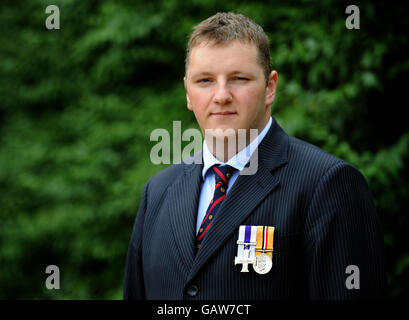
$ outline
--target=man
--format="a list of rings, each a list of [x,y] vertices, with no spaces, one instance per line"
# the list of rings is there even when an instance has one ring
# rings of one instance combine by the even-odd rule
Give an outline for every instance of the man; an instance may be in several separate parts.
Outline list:
[[[155,175],[146,183],[130,241],[125,276],[124,299],[353,299],[382,297],[385,284],[382,235],[369,189],[363,176],[351,165],[307,143],[287,135],[271,116],[271,105],[274,101],[278,78],[277,73],[271,69],[268,39],[260,26],[243,15],[231,13],[218,13],[196,26],[187,46],[185,84],[188,109],[193,112],[206,139],[199,157],[201,163],[186,161],[169,167]],[[215,138],[227,142],[233,137],[237,138],[233,144],[233,154],[229,153],[225,145],[221,148],[215,147]],[[239,130],[245,130],[246,144],[240,146]],[[257,171],[244,174],[255,162]],[[256,128],[258,135],[252,137],[250,132]]]

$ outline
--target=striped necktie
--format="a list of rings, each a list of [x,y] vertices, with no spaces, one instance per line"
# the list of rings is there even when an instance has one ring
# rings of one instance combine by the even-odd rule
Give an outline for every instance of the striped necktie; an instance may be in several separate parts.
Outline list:
[[[228,185],[229,180],[232,174],[236,169],[230,166],[225,166],[215,165],[212,167],[215,177],[215,188],[213,198],[210,203],[207,210],[206,209],[206,214],[202,222],[198,233],[196,239],[196,248],[199,249],[204,237],[208,231],[211,225],[218,210],[226,196],[226,192]]]

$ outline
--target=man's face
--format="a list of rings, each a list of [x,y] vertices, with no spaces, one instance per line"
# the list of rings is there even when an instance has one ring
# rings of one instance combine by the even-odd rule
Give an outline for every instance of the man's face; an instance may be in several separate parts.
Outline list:
[[[269,77],[268,87],[261,65],[257,62],[257,50],[254,45],[235,40],[226,44],[220,44],[216,45],[203,43],[193,48],[185,79],[185,84],[188,110],[193,111],[204,135],[206,129],[234,129],[237,135],[237,129],[257,129],[261,131],[268,122],[271,112],[270,106],[274,100],[277,81],[277,73],[273,70]]]

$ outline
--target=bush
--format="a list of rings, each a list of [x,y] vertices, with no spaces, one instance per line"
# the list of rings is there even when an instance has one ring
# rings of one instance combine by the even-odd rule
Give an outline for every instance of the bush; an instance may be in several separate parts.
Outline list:
[[[408,27],[408,7],[371,2],[360,4],[361,30],[345,29],[346,3],[327,1],[290,3],[282,0],[269,4],[259,1],[229,1],[201,0],[189,2],[170,0],[153,2],[117,1],[54,1],[60,9],[61,30],[46,30],[45,1],[3,1],[0,16],[1,29],[0,78],[0,219],[0,298],[19,299],[121,299],[126,252],[143,185],[152,174],[163,168],[150,163],[150,132],[156,128],[172,129],[172,120],[181,120],[183,129],[196,126],[193,114],[187,111],[183,83],[185,43],[193,25],[218,11],[234,11],[248,15],[265,28],[271,41],[272,64],[279,74],[278,92],[272,113],[288,133],[317,145],[358,167],[369,181],[383,228],[387,257],[388,279],[393,297],[403,297],[409,294],[408,207],[408,171],[409,129],[402,111],[406,99],[404,85],[408,75],[409,59],[406,54]],[[61,273],[61,290],[48,290],[44,287],[46,266],[58,265]]]

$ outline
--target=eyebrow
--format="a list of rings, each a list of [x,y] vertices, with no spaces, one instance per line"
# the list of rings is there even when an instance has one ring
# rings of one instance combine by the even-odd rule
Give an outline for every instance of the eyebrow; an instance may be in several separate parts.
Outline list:
[[[227,74],[230,76],[233,75],[240,74],[248,76],[255,77],[255,75],[253,73],[244,71],[236,70],[235,70]],[[214,75],[210,72],[200,72],[196,74],[194,74],[193,73],[192,78],[196,78],[204,76],[210,76]]]
[[[205,76],[209,76],[210,75],[211,77],[212,73],[208,72],[199,72],[201,73],[193,74],[192,77],[193,78]]]

